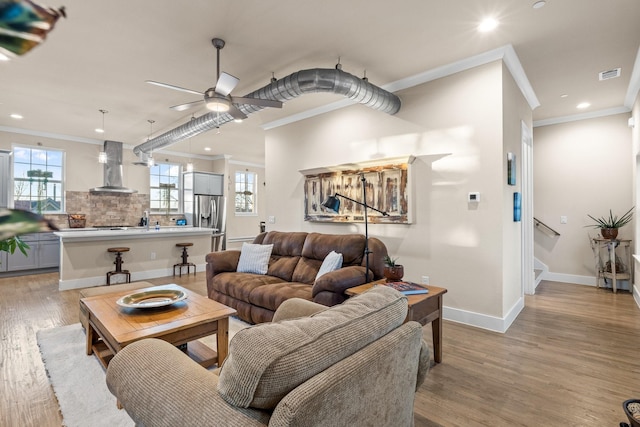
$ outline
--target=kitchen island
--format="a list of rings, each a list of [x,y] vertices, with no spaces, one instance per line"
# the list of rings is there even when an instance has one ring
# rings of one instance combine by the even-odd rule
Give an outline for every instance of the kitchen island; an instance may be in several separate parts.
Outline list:
[[[106,285],[106,272],[115,270],[114,255],[106,251],[110,247],[127,247],[131,250],[123,255],[123,268],[131,272],[131,281],[136,281],[159,277],[169,276],[173,274],[173,265],[181,262],[181,248],[175,247],[176,243],[192,242],[193,246],[189,247],[189,261],[197,265],[197,271],[205,271],[205,255],[211,251],[212,228],[183,227],[162,227],[158,230],[141,227],[120,227],[116,229],[71,229],[58,231],[54,233],[60,240],[59,290],[63,290]],[[112,284],[124,282],[125,275],[114,275],[111,280]]]

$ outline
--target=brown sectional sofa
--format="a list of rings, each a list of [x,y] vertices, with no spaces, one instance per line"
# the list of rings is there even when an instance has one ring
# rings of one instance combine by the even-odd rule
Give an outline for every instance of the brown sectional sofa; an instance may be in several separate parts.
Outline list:
[[[206,269],[207,291],[209,297],[237,310],[239,318],[250,323],[261,323],[271,321],[274,313],[281,303],[293,297],[301,298],[327,306],[332,306],[343,302],[347,297],[344,290],[365,283],[365,236],[358,234],[333,234],[269,231],[258,235],[254,240],[254,244],[273,244],[267,275],[236,272],[241,250],[228,250],[209,253],[206,257]],[[386,246],[378,238],[369,238],[369,282],[383,278],[384,263],[383,259],[387,254]],[[324,259],[332,250],[343,255],[343,268],[328,273],[315,280]]]

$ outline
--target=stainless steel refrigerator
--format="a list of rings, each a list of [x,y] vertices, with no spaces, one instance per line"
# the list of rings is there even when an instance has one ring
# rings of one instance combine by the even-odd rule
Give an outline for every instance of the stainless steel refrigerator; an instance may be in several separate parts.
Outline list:
[[[222,241],[222,248],[226,248],[225,230],[226,232],[226,215],[224,189],[224,175],[204,172],[183,172],[183,210],[188,226],[212,228],[212,251],[217,242]]]

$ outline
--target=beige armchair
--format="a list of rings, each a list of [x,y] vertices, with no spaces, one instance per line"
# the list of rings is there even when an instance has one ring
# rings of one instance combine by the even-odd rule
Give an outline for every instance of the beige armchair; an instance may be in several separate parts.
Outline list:
[[[369,291],[330,308],[300,299],[290,299],[279,308],[272,323],[256,325],[239,331],[231,341],[229,354],[218,374],[201,367],[173,346],[163,341],[152,339],[143,340],[127,346],[112,359],[107,371],[108,387],[138,426],[266,426],[413,426],[413,408],[415,391],[423,381],[429,366],[429,351],[422,337],[422,326],[415,322],[403,323],[407,310],[407,298],[389,287],[375,287]]]

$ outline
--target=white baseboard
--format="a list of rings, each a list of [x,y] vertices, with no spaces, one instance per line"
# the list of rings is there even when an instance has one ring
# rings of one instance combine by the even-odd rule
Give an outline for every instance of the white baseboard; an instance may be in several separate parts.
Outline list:
[[[73,289],[78,289],[105,285],[106,281],[106,272],[105,275],[91,277],[78,279],[66,280],[59,280],[59,290],[61,291]],[[146,280],[152,278],[173,276],[173,268],[167,268],[165,269],[159,269],[140,272],[131,272],[131,282]],[[120,284],[126,281],[126,275],[116,275],[112,277],[111,284]],[[206,267],[205,263],[197,265],[196,271],[205,271]]]
[[[502,318],[468,311],[449,307],[443,307],[443,319],[448,320],[496,332],[505,333],[510,326],[524,307],[524,298],[520,298],[509,311],[506,316]]]
[[[544,280],[565,283],[577,284],[591,286],[596,286],[596,280],[595,276],[586,276],[565,274],[561,273],[546,272],[541,275],[543,281]],[[629,281],[618,281],[617,288],[624,290],[629,290]]]
[[[541,276],[543,280],[559,282],[566,283],[578,284],[592,286],[596,286],[596,281],[595,276],[586,276],[557,273],[546,271]]]

